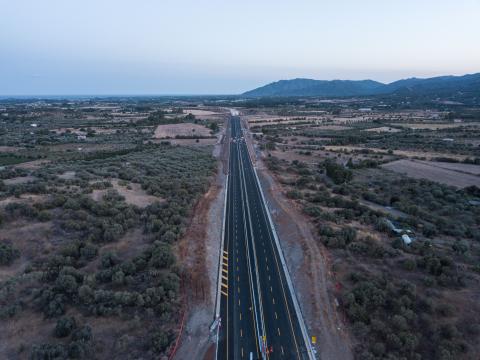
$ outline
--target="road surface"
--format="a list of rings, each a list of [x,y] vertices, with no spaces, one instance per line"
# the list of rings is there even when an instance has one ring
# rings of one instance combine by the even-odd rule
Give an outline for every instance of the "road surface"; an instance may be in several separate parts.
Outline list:
[[[218,359],[313,359],[308,343],[306,331],[296,302],[291,293],[292,285],[284,269],[283,258],[273,231],[258,181],[244,139],[239,116],[232,116],[230,123],[230,153],[226,203],[223,244],[220,262],[219,291],[219,322],[216,355]]]

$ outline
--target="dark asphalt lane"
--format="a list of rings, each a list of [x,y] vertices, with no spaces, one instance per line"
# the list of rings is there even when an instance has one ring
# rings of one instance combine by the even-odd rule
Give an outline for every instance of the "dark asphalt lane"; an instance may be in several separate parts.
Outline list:
[[[221,323],[217,351],[217,359],[308,359],[307,350],[275,242],[259,187],[243,136],[239,118],[233,116],[230,123],[231,134],[228,189],[226,207],[224,246],[221,262],[222,267],[220,313]]]

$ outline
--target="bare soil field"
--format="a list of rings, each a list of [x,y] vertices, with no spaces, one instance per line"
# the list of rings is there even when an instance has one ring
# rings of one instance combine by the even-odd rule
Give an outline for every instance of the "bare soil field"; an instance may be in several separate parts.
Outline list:
[[[374,132],[379,132],[377,133],[385,132],[394,133],[402,131],[399,129],[385,126],[383,127],[372,128],[368,129],[367,129],[363,131]]]
[[[468,187],[473,185],[480,186],[480,177],[474,175],[462,173],[456,171],[443,168],[432,165],[426,162],[421,162],[409,160],[398,160],[381,166],[384,168],[398,173],[402,173],[413,178],[420,178],[460,188]]]
[[[211,130],[206,127],[202,125],[186,123],[182,124],[173,124],[159,125],[156,129],[154,134],[154,138],[160,139],[169,138],[174,138],[177,136],[207,137],[211,136],[210,132]]]
[[[220,115],[221,113],[207,110],[195,109],[183,109],[183,113],[186,114],[191,114],[195,116],[207,116],[216,115]]]

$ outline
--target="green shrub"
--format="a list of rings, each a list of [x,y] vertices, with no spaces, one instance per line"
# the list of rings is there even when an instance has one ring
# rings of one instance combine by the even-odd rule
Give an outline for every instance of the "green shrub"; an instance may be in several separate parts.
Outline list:
[[[76,329],[76,321],[74,317],[63,317],[58,320],[54,331],[54,335],[59,338],[61,338],[69,336],[72,332],[72,331]]]
[[[164,352],[168,347],[171,341],[172,336],[170,332],[160,330],[155,332],[152,337],[152,348],[155,352],[159,354]]]
[[[0,265],[9,265],[16,259],[20,256],[20,252],[9,244],[8,243],[0,242]]]

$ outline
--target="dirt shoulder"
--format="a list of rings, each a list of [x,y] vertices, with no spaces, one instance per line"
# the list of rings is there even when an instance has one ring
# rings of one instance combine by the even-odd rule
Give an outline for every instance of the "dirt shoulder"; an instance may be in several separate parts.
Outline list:
[[[186,280],[184,285],[186,302],[185,306],[186,312],[186,318],[184,330],[179,341],[179,346],[174,358],[179,360],[184,359],[203,359],[209,354],[214,343],[210,333],[209,328],[214,318],[214,312],[218,267],[218,257],[220,249],[225,189],[225,174],[228,164],[225,157],[228,152],[228,143],[222,135],[222,140],[215,147],[214,154],[219,160],[219,166],[217,174],[208,191],[196,205],[191,223],[184,237],[179,244],[179,256],[185,270]]]

